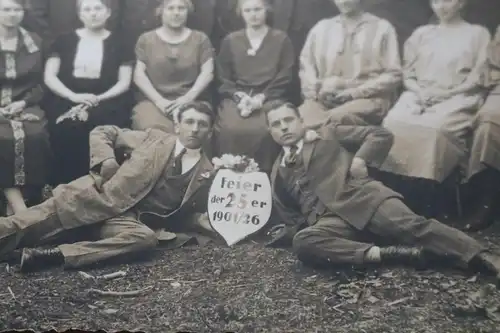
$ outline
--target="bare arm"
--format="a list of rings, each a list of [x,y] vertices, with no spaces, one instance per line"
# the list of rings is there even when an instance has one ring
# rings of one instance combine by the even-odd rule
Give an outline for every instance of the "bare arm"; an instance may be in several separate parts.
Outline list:
[[[194,99],[197,99],[200,94],[209,86],[212,81],[214,77],[214,61],[212,57],[202,65],[200,73],[197,78],[195,82],[191,88],[187,93],[189,95]]]
[[[127,65],[123,65],[119,67],[118,80],[115,85],[105,92],[98,96],[98,99],[102,101],[105,100],[111,99],[120,95],[124,93],[129,90],[131,82],[132,76],[132,66]]]
[[[164,98],[156,89],[151,82],[146,73],[146,64],[138,59],[134,71],[134,82],[141,92],[145,94],[148,99],[154,103],[163,99]]]
[[[64,85],[58,77],[58,75],[60,68],[61,61],[59,57],[55,56],[51,56],[46,63],[44,74],[44,81],[48,88],[53,92],[59,96],[69,100],[72,100],[75,94],[75,93]]]

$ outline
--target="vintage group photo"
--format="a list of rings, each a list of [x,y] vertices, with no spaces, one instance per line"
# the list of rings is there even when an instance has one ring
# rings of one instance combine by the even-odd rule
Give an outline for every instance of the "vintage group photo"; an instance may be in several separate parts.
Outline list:
[[[27,330],[38,332],[102,331],[111,332],[233,332],[424,333],[500,332],[500,2],[496,0],[0,0],[0,331]]]

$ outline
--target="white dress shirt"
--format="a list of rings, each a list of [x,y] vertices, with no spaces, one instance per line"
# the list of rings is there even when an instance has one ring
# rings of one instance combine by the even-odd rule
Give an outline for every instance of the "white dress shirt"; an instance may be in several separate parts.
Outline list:
[[[183,149],[186,149],[186,152],[182,158],[181,162],[182,164],[182,174],[183,174],[189,171],[197,164],[201,157],[201,149],[191,149],[187,148],[181,143],[179,139],[176,140],[176,141],[174,153],[174,157],[176,157],[180,154]]]

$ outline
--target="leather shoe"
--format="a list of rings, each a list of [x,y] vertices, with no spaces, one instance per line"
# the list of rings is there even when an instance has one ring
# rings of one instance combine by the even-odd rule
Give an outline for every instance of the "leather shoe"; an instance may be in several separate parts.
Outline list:
[[[266,239],[265,244],[266,247],[291,247],[293,239],[295,235],[298,231],[298,227],[286,225],[287,224],[278,224],[274,226],[266,233],[265,238]]]
[[[21,263],[20,268],[22,273],[32,272],[52,267],[64,265],[64,256],[58,248],[50,249],[36,249],[24,248],[22,254],[21,259]]]
[[[477,260],[482,267],[495,275],[497,280],[497,283],[500,283],[500,255],[491,251],[484,251],[477,255],[475,259],[477,259]]]

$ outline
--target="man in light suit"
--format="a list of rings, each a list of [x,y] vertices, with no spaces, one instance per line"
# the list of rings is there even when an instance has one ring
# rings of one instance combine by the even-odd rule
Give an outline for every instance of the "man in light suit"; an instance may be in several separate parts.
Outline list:
[[[368,176],[367,167],[380,165],[387,155],[392,144],[392,134],[380,126],[369,126],[355,115],[347,115],[319,130],[318,136],[312,142],[305,137],[304,125],[297,109],[292,105],[278,102],[266,109],[269,130],[274,140],[283,147],[283,151],[277,159],[271,175],[274,204],[284,224],[282,230],[305,228],[294,235],[293,246],[300,260],[336,264],[363,264],[395,261],[419,264],[426,258],[446,258],[463,266],[476,262],[500,277],[500,255],[487,250],[475,240],[458,230],[415,214],[403,202],[401,196]],[[381,247],[374,244],[380,238],[405,247],[396,246]],[[276,235],[287,235],[275,227]]]
[[[177,136],[155,130],[133,131],[110,126],[97,127],[90,135],[91,157],[90,175],[78,179],[66,185],[61,185],[54,190],[54,197],[21,213],[0,219],[0,257],[19,247],[24,247],[21,260],[21,270],[26,272],[57,265],[74,268],[153,248],[159,240],[175,239],[176,235],[166,231],[193,231],[200,226],[208,227],[206,216],[207,197],[213,166],[201,149],[203,142],[210,138],[214,114],[208,104],[201,102],[192,102],[180,108],[176,126]],[[63,239],[68,235],[81,234],[87,230],[97,233],[97,241],[84,241],[63,245],[47,250],[25,248]],[[120,166],[116,159],[124,161]]]

